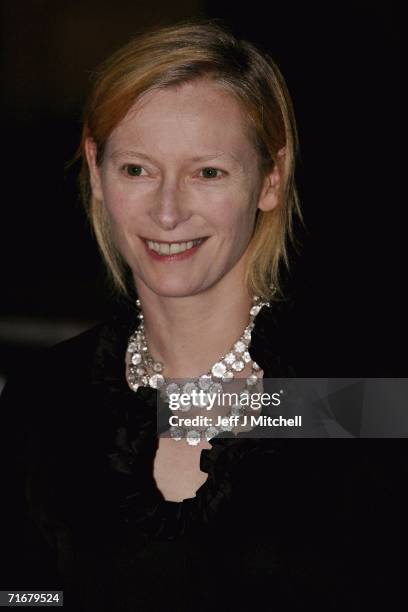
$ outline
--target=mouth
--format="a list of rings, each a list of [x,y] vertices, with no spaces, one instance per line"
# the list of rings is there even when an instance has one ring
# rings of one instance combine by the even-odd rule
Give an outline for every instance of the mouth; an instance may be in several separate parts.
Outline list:
[[[155,259],[168,260],[183,259],[187,256],[191,255],[196,252],[199,248],[208,238],[208,236],[200,238],[187,240],[185,241],[173,242],[157,241],[144,238],[142,239],[149,254],[153,256]]]

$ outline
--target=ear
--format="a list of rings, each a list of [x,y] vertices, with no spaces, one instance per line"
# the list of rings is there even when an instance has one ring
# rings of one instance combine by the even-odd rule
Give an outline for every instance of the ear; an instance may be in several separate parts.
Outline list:
[[[103,201],[103,195],[101,182],[100,171],[96,161],[97,157],[97,145],[91,137],[88,137],[85,142],[85,152],[89,170],[90,175],[90,179],[92,191],[93,196],[98,200]]]
[[[281,180],[283,172],[283,167],[285,156],[285,146],[279,150],[272,171],[265,177],[263,187],[258,202],[257,208],[265,212],[273,210],[278,205],[281,186]]]

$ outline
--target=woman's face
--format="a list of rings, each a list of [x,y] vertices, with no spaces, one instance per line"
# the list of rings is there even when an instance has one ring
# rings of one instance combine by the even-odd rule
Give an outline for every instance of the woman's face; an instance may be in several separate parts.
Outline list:
[[[235,283],[243,283],[245,257],[252,233],[257,209],[269,210],[277,204],[278,170],[262,181],[258,168],[257,153],[249,137],[247,126],[238,102],[214,83],[202,80],[177,87],[150,92],[137,102],[125,118],[114,130],[107,141],[103,161],[98,168],[95,164],[95,150],[91,139],[87,143],[87,153],[94,196],[103,201],[110,218],[114,242],[132,270],[137,290],[150,290],[159,296],[178,297],[198,294],[220,284],[233,292]]]

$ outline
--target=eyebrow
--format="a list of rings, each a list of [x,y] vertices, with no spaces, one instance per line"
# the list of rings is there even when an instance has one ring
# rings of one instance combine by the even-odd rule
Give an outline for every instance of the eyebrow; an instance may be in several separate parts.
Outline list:
[[[243,165],[239,158],[232,153],[229,153],[220,151],[208,155],[196,156],[192,157],[189,161],[196,162],[209,161],[217,159],[223,157],[229,157],[235,162],[242,167]],[[115,159],[122,157],[130,157],[146,159],[148,161],[154,161],[151,157],[141,152],[134,151],[130,150],[115,150],[110,156],[110,158]]]

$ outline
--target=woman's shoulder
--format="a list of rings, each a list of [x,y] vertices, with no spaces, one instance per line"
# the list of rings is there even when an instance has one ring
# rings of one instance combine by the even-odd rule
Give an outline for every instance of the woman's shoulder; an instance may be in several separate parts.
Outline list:
[[[8,377],[1,397],[17,387],[38,386],[41,381],[51,384],[55,380],[61,388],[77,380],[82,382],[93,380],[94,376],[102,377],[106,369],[122,359],[118,359],[126,346],[127,338],[136,325],[138,312],[133,305],[123,302],[113,304],[107,315],[101,320],[82,332],[72,337],[45,348],[35,349],[24,358],[24,363],[12,369]]]

